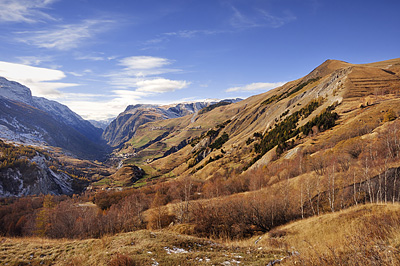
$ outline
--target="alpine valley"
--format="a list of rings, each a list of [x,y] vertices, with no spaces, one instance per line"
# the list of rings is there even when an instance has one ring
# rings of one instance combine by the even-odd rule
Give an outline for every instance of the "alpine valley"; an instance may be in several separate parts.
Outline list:
[[[0,241],[0,261],[13,265],[37,264],[54,265],[201,265],[272,265],[279,263],[286,265],[400,265],[400,118],[400,58],[380,62],[357,64],[334,60],[327,60],[303,77],[261,94],[244,99],[209,100],[165,105],[138,104],[129,106],[103,129],[96,127],[60,103],[32,96],[28,87],[0,77],[0,194],[3,198],[0,207],[0,234],[7,237]],[[46,245],[37,236],[63,240],[50,240]],[[32,237],[18,243],[16,236]],[[17,246],[22,243],[26,252],[19,251]]]

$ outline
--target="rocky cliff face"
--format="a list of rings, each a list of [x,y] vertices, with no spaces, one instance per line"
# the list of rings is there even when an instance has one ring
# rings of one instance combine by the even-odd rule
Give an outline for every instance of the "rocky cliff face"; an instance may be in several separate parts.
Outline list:
[[[46,194],[51,194],[58,195],[62,194],[71,195],[74,193],[79,193],[86,185],[86,181],[74,179],[64,171],[59,170],[62,166],[57,160],[53,158],[46,152],[38,148],[28,147],[21,145],[14,145],[0,140],[0,197],[18,196]]]
[[[32,166],[28,168],[18,167],[9,168],[0,170],[0,197],[35,195],[45,194],[62,195],[60,194],[71,195],[74,193],[73,186],[73,179],[65,173],[56,173],[46,166],[46,160],[44,156],[39,155],[30,160]]]

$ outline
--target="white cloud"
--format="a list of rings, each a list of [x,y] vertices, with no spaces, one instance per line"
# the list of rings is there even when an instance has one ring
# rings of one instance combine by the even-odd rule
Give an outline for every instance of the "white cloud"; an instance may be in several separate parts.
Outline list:
[[[113,76],[111,83],[114,87],[121,89],[126,89],[131,88],[136,89],[135,91],[141,92],[149,94],[158,93],[170,92],[181,89],[186,88],[191,83],[183,80],[173,80],[162,78],[144,78],[146,79],[136,77],[126,76]]]
[[[277,82],[275,83],[253,83],[243,86],[234,87],[230,88],[227,89],[226,92],[236,92],[240,91],[244,92],[248,91],[265,90],[269,90],[283,85],[287,82]]]
[[[190,82],[179,80],[173,80],[164,78],[158,76],[168,73],[177,72],[181,71],[179,69],[163,68],[165,66],[172,64],[171,60],[164,58],[148,56],[133,56],[124,58],[119,61],[119,65],[124,67],[122,70],[109,75],[112,85],[117,88],[124,89],[133,88],[135,91],[149,94],[171,92],[180,89],[186,88],[190,83]]]
[[[133,56],[121,59],[118,63],[121,69],[117,70],[106,76],[113,88],[107,95],[102,95],[66,94],[58,100],[65,104],[86,119],[102,120],[116,116],[120,113],[125,110],[128,105],[142,103],[144,98],[164,93],[171,92],[189,87],[190,82],[183,80],[173,80],[161,76],[164,74],[180,70],[173,69],[166,69],[162,67],[170,65],[173,61],[165,58],[146,56]]]
[[[135,70],[151,69],[164,67],[163,66],[171,64],[171,61],[167,59],[158,57],[146,56],[131,56],[120,60],[120,65],[124,66],[126,69]]]
[[[117,58],[116,56],[105,56],[105,54],[104,53],[100,53],[84,54],[78,53],[75,55],[75,59],[78,60],[96,61],[102,61],[113,60]]]
[[[156,78],[158,79],[143,80],[136,82],[137,90],[137,91],[141,92],[145,92],[160,93],[170,92],[181,89],[186,88],[190,83],[186,81],[175,80],[171,80],[162,78]]]
[[[86,119],[99,120],[97,121],[108,119],[116,116],[120,113],[124,111],[128,105],[139,103],[142,97],[147,95],[144,93],[135,91],[123,90],[114,90],[108,95],[101,95],[79,94],[67,95],[71,96],[60,101],[65,104],[71,109]],[[103,97],[103,99],[99,99],[99,97]]]
[[[81,77],[85,75],[80,73],[74,72],[66,72],[69,74],[76,77]]]
[[[122,105],[116,104],[112,101],[104,101],[82,100],[65,100],[61,102],[69,107],[73,111],[77,113],[85,119],[91,120],[95,120],[99,121],[115,117],[125,109],[127,105]]]
[[[78,84],[69,83],[53,82],[58,81],[66,77],[62,71],[58,70],[43,68],[36,67],[20,64],[5,62],[0,61],[0,76],[1,76],[13,81],[16,81],[26,86],[32,90],[33,95],[54,98],[61,96],[61,93],[58,89],[75,86],[78,86]]]
[[[62,25],[50,30],[45,30],[30,32],[18,32],[24,36],[16,40],[22,42],[42,48],[54,49],[61,50],[69,50],[77,47],[85,40],[92,38],[95,34],[105,30],[112,21],[108,20],[85,20],[79,24],[74,24]]]
[[[17,22],[34,23],[43,20],[54,20],[54,18],[41,10],[47,8],[51,4],[55,2],[55,0],[0,0],[0,22]]]
[[[85,56],[80,56],[75,59],[80,60],[98,61],[102,61],[106,60],[106,58],[101,56],[87,55]]]

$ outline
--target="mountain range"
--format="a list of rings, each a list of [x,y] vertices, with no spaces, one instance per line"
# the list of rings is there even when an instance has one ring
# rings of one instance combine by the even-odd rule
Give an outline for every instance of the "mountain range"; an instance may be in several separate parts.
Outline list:
[[[398,111],[396,94],[400,87],[400,59],[358,65],[336,60],[327,60],[304,77],[287,83],[280,87],[246,99],[210,100],[159,106],[144,104],[130,105],[103,130],[94,126],[60,103],[33,96],[28,88],[18,83],[0,77],[0,137],[17,143],[59,147],[75,156],[90,159],[101,159],[114,148],[114,156],[128,159],[123,162],[125,166],[134,165],[140,167],[146,178],[189,175],[199,179],[209,179],[214,176],[224,176],[233,171],[237,174],[244,173],[278,160],[293,158],[307,150],[323,135],[330,140],[335,139],[334,135],[358,126],[370,116],[380,115],[383,122],[385,116],[397,117]],[[364,122],[360,134],[380,129],[381,125]]]
[[[57,242],[62,259],[50,257],[32,246],[32,252],[20,251],[21,262],[53,263],[58,260],[73,263],[115,265],[128,264],[149,265],[155,262],[174,265],[185,263],[267,265],[280,264],[331,265],[369,265],[373,263],[384,265],[398,265],[400,250],[395,238],[400,232],[399,222],[400,178],[400,58],[367,64],[356,64],[335,60],[327,60],[303,77],[261,94],[239,101],[222,101],[210,104],[192,103],[171,106],[131,105],[109,125],[103,136],[114,149],[105,162],[82,160],[64,153],[59,158],[47,147],[32,147],[21,142],[22,136],[32,144],[34,139],[47,143],[58,140],[55,135],[60,127],[75,129],[71,118],[65,122],[57,113],[67,112],[55,103],[28,97],[27,90],[11,83],[17,91],[0,99],[2,134],[21,140],[17,143],[0,141],[0,197],[21,196],[0,199],[0,233],[5,236],[41,236],[64,239]],[[90,239],[75,242],[78,248],[98,238],[103,242],[125,243],[123,253],[112,249],[113,245],[106,245],[102,251],[85,260],[86,256],[68,257],[65,238]],[[65,133],[71,142],[68,151],[79,151],[79,145],[70,133]],[[15,250],[20,250],[22,240],[5,238],[4,247],[13,241]],[[21,197],[33,194],[76,194],[72,197],[58,196]],[[148,248],[149,238],[152,242],[152,249],[138,257],[138,251]],[[16,262],[7,248],[4,257],[10,263]],[[238,239],[244,245],[241,252],[236,246]],[[102,256],[107,252],[118,252],[113,256]],[[43,246],[43,239],[39,239],[37,246]],[[228,249],[231,258],[226,261]]]
[[[100,158],[105,155],[105,145],[101,138],[102,130],[95,127],[91,124],[72,111],[66,106],[54,101],[43,98],[32,96],[30,89],[16,82],[10,81],[4,78],[0,78],[0,137],[5,139],[23,143],[45,145],[60,147],[74,154],[87,158]]]
[[[111,122],[104,131],[103,137],[111,147],[117,147],[129,140],[134,136],[137,129],[142,125],[153,121],[177,118],[189,115],[193,115],[192,119],[194,119],[198,112],[202,109],[211,105],[221,102],[228,104],[237,102],[243,99],[235,98],[237,99],[213,100],[207,100],[203,101],[189,102],[167,105],[157,105],[143,104],[129,105],[124,112],[118,115],[118,117]]]
[[[86,121],[63,104],[40,97],[32,96],[30,89],[16,82],[0,77],[0,138],[6,141],[10,141],[19,145],[32,145],[40,148],[51,147],[57,147],[62,149],[65,155],[83,159],[104,159],[110,150],[109,146],[116,147],[123,144],[133,136],[137,128],[148,122],[159,120],[176,118],[188,115],[196,116],[199,110],[219,102],[218,100],[208,100],[199,102],[181,103],[166,106],[150,105],[131,105],[109,124]],[[22,155],[14,155],[19,153],[12,152],[12,159],[9,154],[3,157],[4,167],[1,171],[0,188],[0,195],[4,196],[38,194],[71,194],[78,191],[71,185],[77,181],[66,173],[56,173],[48,167],[54,159],[43,156],[31,156],[22,166],[13,166],[12,160],[17,161],[27,159]],[[223,100],[224,104],[236,102],[242,99]],[[17,146],[11,146],[7,149],[18,150]],[[26,164],[34,166],[26,170]],[[36,162],[40,158],[40,163]]]

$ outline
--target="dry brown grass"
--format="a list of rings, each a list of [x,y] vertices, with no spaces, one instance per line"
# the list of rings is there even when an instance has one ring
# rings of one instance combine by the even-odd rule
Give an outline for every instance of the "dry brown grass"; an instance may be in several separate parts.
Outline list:
[[[382,205],[372,204],[370,205],[359,205],[346,210],[298,221],[278,228],[263,237],[259,244],[263,246],[279,248],[285,248],[289,253],[293,251],[296,255],[291,256],[284,260],[284,265],[291,265],[295,264],[304,265],[399,265],[400,261],[400,204],[390,204]]]
[[[128,265],[216,265],[228,262],[232,264],[239,262],[243,265],[265,265],[272,260],[283,255],[278,249],[257,249],[252,245],[239,244],[235,242],[224,242],[181,235],[174,232],[164,231],[150,231],[145,230],[135,232],[119,234],[114,236],[106,236],[100,239],[76,240],[53,240],[37,238],[2,238],[0,245],[0,265]]]

